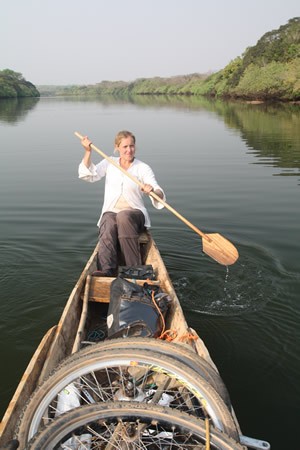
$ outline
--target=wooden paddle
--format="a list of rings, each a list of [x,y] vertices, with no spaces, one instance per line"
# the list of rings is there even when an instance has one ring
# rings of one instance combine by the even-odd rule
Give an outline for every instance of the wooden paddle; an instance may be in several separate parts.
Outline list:
[[[206,234],[201,231],[186,219],[157,195],[153,192],[150,192],[150,196],[162,204],[195,232],[202,237],[203,252],[219,263],[225,265],[231,265],[236,262],[239,256],[238,251],[232,243],[218,233],[210,234]],[[141,187],[144,185],[137,179],[115,162],[99,149],[91,143],[91,148],[97,152],[127,176]],[[75,134],[81,140],[84,138],[76,131]]]

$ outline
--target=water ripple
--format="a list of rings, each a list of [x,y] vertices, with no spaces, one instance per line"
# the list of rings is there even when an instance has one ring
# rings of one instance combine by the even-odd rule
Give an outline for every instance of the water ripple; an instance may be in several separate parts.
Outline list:
[[[202,314],[229,316],[260,311],[269,303],[286,295],[286,283],[300,283],[298,274],[289,273],[283,270],[279,263],[263,248],[250,248],[244,245],[239,245],[240,257],[237,263],[229,267],[220,266],[213,262],[209,261],[206,257],[201,260],[198,255],[185,256],[183,265],[183,255],[175,254],[168,254],[168,261],[172,264],[172,260],[180,260],[184,269],[180,271],[172,269],[173,273],[174,286],[184,307]]]

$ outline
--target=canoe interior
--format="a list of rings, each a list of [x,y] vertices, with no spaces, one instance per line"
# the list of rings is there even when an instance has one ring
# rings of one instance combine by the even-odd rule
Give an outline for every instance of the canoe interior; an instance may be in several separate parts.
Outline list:
[[[8,440],[12,439],[17,422],[24,406],[33,391],[50,373],[62,360],[71,354],[81,316],[86,278],[97,270],[97,245],[71,293],[61,317],[59,323],[47,332],[33,356],[26,370],[9,405],[0,425],[0,446],[4,445]],[[201,356],[214,365],[204,344],[195,331],[189,328],[185,320],[182,309],[162,259],[154,241],[149,233],[143,233],[140,237],[140,244],[143,264],[152,264],[157,280],[163,291],[168,293],[172,300],[166,319],[166,329],[176,330],[177,337],[174,341],[179,341],[181,337],[189,333],[197,337],[196,341],[184,337],[180,342],[184,345],[189,345]],[[106,329],[106,318],[109,302],[110,285],[113,278],[106,278],[92,277],[89,290],[88,312],[84,329],[80,339],[84,342],[104,340]]]

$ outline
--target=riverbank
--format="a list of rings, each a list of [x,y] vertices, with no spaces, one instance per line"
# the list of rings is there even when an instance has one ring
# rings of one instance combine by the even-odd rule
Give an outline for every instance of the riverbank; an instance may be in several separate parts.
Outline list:
[[[285,102],[300,101],[300,57],[292,61],[284,63],[272,62],[262,67],[252,64],[247,67],[237,81],[236,72],[242,70],[242,60],[233,61],[221,71],[213,74],[194,74],[165,78],[159,77],[138,79],[132,82],[118,81],[105,81],[92,85],[52,86],[37,86],[42,96],[102,96],[109,95],[127,98],[138,95],[192,96],[204,96],[214,98],[249,101],[281,101]]]
[[[65,96],[74,95],[78,96],[113,95],[126,97],[137,95],[166,95],[205,96],[213,98],[232,99],[239,99],[247,101],[300,101],[300,16],[292,19],[278,29],[265,33],[259,40],[255,46],[247,48],[242,55],[229,62],[225,68],[215,73],[209,73],[203,74],[197,73],[167,77],[140,78],[133,81],[102,81],[93,85],[47,86],[38,86],[42,96]]]

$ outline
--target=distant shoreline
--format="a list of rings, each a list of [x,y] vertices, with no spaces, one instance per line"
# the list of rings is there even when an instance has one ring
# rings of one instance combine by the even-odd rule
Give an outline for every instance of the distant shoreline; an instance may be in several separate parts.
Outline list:
[[[41,98],[78,97],[112,97],[119,98],[124,100],[128,98],[129,99],[137,96],[154,97],[169,97],[173,98],[180,97],[204,97],[214,99],[238,101],[250,104],[277,103],[275,102],[300,104],[300,98],[293,99],[283,98],[277,95],[260,97],[252,95],[246,96],[238,96],[228,95],[218,96],[207,94],[179,93],[167,93],[167,94],[159,92],[138,92],[133,94],[120,92],[114,90],[111,92],[106,91],[102,93],[100,92],[95,93],[93,92],[76,92],[78,93],[73,92],[74,86],[71,89],[63,87],[63,91],[59,85],[58,87],[58,92],[49,92],[48,90],[44,90],[44,86],[37,86]]]

